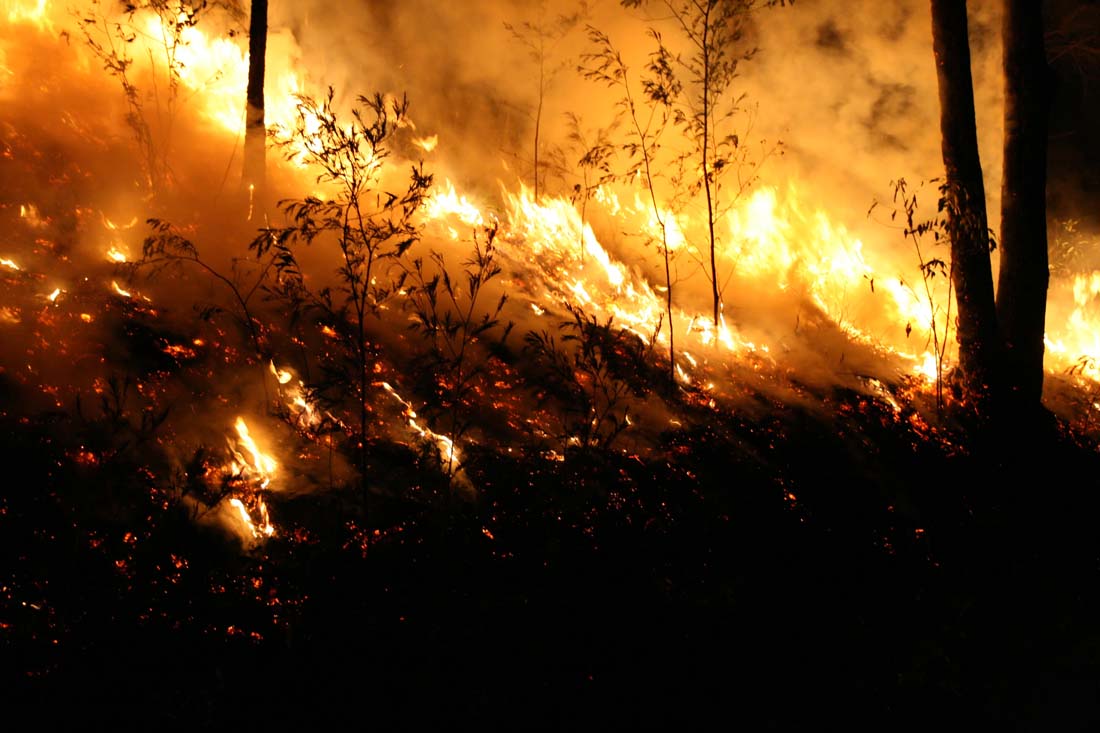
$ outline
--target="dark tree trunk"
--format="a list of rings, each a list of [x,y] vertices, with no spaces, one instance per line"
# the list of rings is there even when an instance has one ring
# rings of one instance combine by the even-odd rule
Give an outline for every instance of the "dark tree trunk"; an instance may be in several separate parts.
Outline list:
[[[957,332],[959,359],[960,385],[968,397],[984,406],[997,396],[997,359],[1001,350],[996,317],[983,179],[978,149],[970,61],[966,4],[963,0],[931,0],[933,43],[937,72],[941,114],[942,153],[946,175],[944,191],[947,208],[947,233],[950,238],[953,280],[958,307]]]
[[[245,139],[243,175],[242,179],[244,186],[253,186],[256,191],[262,190],[265,180],[266,170],[266,133],[264,111],[264,89],[268,4],[268,0],[251,0],[249,34],[249,62],[247,94],[246,130]]]
[[[1004,168],[1002,184],[1000,256],[996,309],[1005,347],[1006,383],[1013,401],[1022,409],[1037,408],[1041,403],[1042,390],[1046,301],[1049,277],[1045,199],[1047,156],[1047,73],[1041,5],[1037,0],[1006,0],[1003,28],[1005,89],[1004,143]]]

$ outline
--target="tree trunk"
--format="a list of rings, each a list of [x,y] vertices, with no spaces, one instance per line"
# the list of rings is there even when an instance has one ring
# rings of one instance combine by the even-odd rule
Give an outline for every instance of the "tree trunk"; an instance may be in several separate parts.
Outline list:
[[[962,0],[931,0],[933,44],[936,64],[941,112],[942,153],[946,175],[944,190],[947,218],[947,233],[950,240],[953,278],[958,308],[957,330],[960,384],[967,398],[975,400],[980,408],[998,395],[996,363],[1000,350],[995,307],[983,178],[978,150],[970,60],[966,3]]]
[[[242,183],[257,192],[263,189],[266,173],[266,132],[264,110],[264,90],[268,5],[268,0],[251,0],[249,34],[249,60],[246,115],[246,127]]]
[[[1048,96],[1046,90],[1046,63],[1041,4],[1035,0],[1006,0],[1003,27],[1005,91],[1004,133],[1004,167],[1002,183],[1000,263],[996,301],[996,310],[1005,348],[1006,385],[1015,404],[1025,410],[1039,407],[1042,398],[1045,318],[1049,274],[1045,204]]]

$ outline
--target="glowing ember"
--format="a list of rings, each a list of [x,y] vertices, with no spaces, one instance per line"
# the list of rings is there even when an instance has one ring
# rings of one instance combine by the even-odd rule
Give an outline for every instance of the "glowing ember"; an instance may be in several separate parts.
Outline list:
[[[0,258],[0,265],[16,271],[22,270],[21,269],[18,264],[11,259],[7,258]]]

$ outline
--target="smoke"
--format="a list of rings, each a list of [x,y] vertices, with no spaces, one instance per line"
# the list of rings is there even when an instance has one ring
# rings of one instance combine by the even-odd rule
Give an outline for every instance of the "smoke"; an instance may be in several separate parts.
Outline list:
[[[605,123],[617,95],[578,76],[579,54],[591,49],[583,31],[588,24],[608,33],[634,74],[641,74],[653,45],[646,29],[658,29],[672,49],[685,51],[659,4],[631,14],[614,3],[520,2],[435,3],[421,0],[397,5],[366,3],[287,4],[272,24],[291,29],[312,82],[333,86],[346,97],[377,89],[410,94],[416,119],[425,132],[439,131],[448,166],[472,175],[501,175],[500,161],[507,160],[514,176],[530,179],[535,116],[540,94],[540,64],[545,78],[541,122],[546,148],[562,144],[564,112],[573,112],[594,126]],[[824,192],[837,191],[836,182],[843,182],[836,203],[857,198],[861,208],[893,178],[926,179],[939,174],[938,100],[927,3],[920,0],[892,3],[804,0],[791,7],[759,11],[753,21],[749,41],[760,50],[754,59],[742,64],[734,94],[745,94],[742,107],[753,110],[753,137],[784,141],[788,154],[779,171],[764,171],[767,181],[789,168]],[[990,195],[999,189],[1001,118],[999,20],[996,2],[971,2],[971,41],[982,158]],[[524,44],[524,39],[542,46],[541,63]],[[562,25],[560,18],[576,16],[575,23]],[[506,30],[509,23],[522,38]]]

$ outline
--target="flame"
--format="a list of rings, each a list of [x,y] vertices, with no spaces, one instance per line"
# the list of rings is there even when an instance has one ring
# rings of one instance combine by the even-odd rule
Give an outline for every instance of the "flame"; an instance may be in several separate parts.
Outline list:
[[[252,539],[256,540],[274,536],[275,528],[270,520],[268,508],[261,492],[268,490],[278,468],[278,462],[258,446],[247,424],[242,417],[237,417],[234,427],[237,434],[236,443],[230,442],[230,450],[235,460],[230,462],[226,469],[231,476],[238,477],[244,480],[243,495],[230,498],[229,503],[236,511]]]
[[[206,32],[207,21],[180,29],[179,43],[172,46],[175,29],[170,27],[176,19],[167,14],[163,17],[149,8],[133,14],[132,21],[120,13],[107,19],[109,23],[132,24],[136,31],[127,53],[134,60],[148,60],[157,74],[167,74],[168,53],[173,56],[172,67],[182,86],[194,94],[189,96],[189,103],[195,104],[206,119],[234,135],[242,135],[245,129],[245,109],[243,103],[247,89],[248,67],[247,39],[245,35],[230,37]],[[292,129],[298,113],[298,97],[304,90],[303,78],[294,68],[299,56],[291,32],[273,29],[268,32],[265,84],[265,123],[270,128]],[[0,12],[6,10],[7,22],[36,25],[40,31],[50,32],[54,30],[51,14],[57,12],[51,0],[0,0]],[[33,206],[25,205],[23,216],[36,225],[40,224]],[[129,228],[132,224],[118,227],[105,223],[110,230]]]
[[[1048,301],[1047,332],[1045,341],[1047,369],[1071,373],[1078,378],[1100,383],[1100,270],[1080,273],[1051,283],[1051,296]]]
[[[423,439],[435,445],[440,457],[441,464],[448,467],[452,474],[456,474],[460,466],[460,454],[453,440],[448,436],[434,432],[428,428],[419,424],[417,414],[410,403],[403,398],[388,382],[380,382],[375,385],[380,387],[404,407],[404,413],[408,425],[414,433]]]
[[[307,397],[304,385],[300,380],[298,386],[290,390],[289,403],[290,408],[296,416],[297,423],[302,427],[315,428],[320,425],[322,419],[315,407]]]
[[[244,134],[246,119],[242,101],[246,95],[248,76],[248,49],[237,39],[209,36],[198,25],[183,28],[175,53],[180,81],[190,90],[201,93],[199,100],[204,115],[222,128],[236,135]],[[265,87],[265,123],[270,127],[291,127],[297,113],[297,96],[303,91],[300,76],[289,68],[279,68],[283,63],[293,63],[294,57],[286,47],[286,37],[276,33],[269,33]],[[138,38],[148,46],[146,52],[160,50],[162,55],[166,43],[170,42],[171,34],[157,14],[148,12],[141,21],[145,31]]]
[[[228,500],[228,504],[236,510],[237,516],[253,539],[269,538],[275,536],[275,528],[270,520],[266,505],[262,499],[257,500],[255,510],[260,521],[254,522],[248,507],[241,499],[234,497]]]
[[[437,146],[439,141],[438,139],[438,135],[433,135],[425,137],[414,139],[413,144],[419,147],[426,152],[432,152]]]
[[[233,507],[238,511],[240,519],[251,529],[255,529],[250,515],[243,502],[236,497],[229,499],[229,505]]]
[[[48,10],[49,0],[4,0],[3,5],[7,7],[7,21],[12,24],[27,23],[35,25],[41,30],[50,31],[53,27],[49,17]]]
[[[522,185],[518,193],[504,192],[509,215],[506,238],[514,242],[521,242],[526,251],[522,257],[536,259],[551,292],[533,294],[536,299],[579,304],[602,315],[614,317],[619,325],[636,333],[643,339],[651,339],[664,310],[661,300],[648,282],[632,273],[624,264],[615,260],[599,242],[590,224],[583,222],[573,203],[565,198],[545,197],[536,202],[530,189]]]
[[[322,423],[322,418],[309,396],[305,384],[299,379],[296,384],[291,384],[294,379],[294,373],[287,369],[277,368],[272,360],[269,364],[269,369],[275,377],[279,387],[279,392],[297,427],[301,429],[311,429],[316,428]],[[335,423],[340,422],[330,414],[325,415]]]
[[[118,285],[117,281],[112,281],[111,286],[116,293],[121,296],[127,298],[132,298],[132,293],[124,289]]]
[[[119,231],[132,229],[139,222],[136,216],[132,217],[126,224],[119,224],[109,218],[105,215],[101,215],[104,227],[110,231]]]
[[[447,180],[424,202],[424,213],[430,220],[438,220],[450,217],[456,218],[469,227],[482,227],[486,225],[486,220],[478,206],[474,204],[465,196],[457,193],[452,182]]]
[[[116,263],[126,263],[129,259],[128,255],[116,246],[112,246],[105,255],[108,261]]]
[[[24,204],[20,206],[20,217],[25,220],[28,225],[34,228],[42,228],[46,226],[48,222],[42,218],[36,206],[32,204]]]
[[[247,424],[242,417],[237,417],[235,426],[240,444],[245,453],[235,450],[234,453],[244,468],[256,474],[261,480],[261,487],[266,489],[278,468],[278,462],[270,455],[260,449],[251,434]]]
[[[276,377],[277,382],[281,385],[285,385],[293,379],[293,374],[289,371],[277,368],[272,360],[269,364],[271,373]]]
[[[9,258],[0,258],[0,265],[16,271],[20,271],[21,269],[19,265],[16,262]]]
[[[928,383],[933,384],[937,381],[937,377],[939,372],[937,364],[937,358],[934,352],[925,352],[919,362],[914,369],[914,373],[923,378]]]

